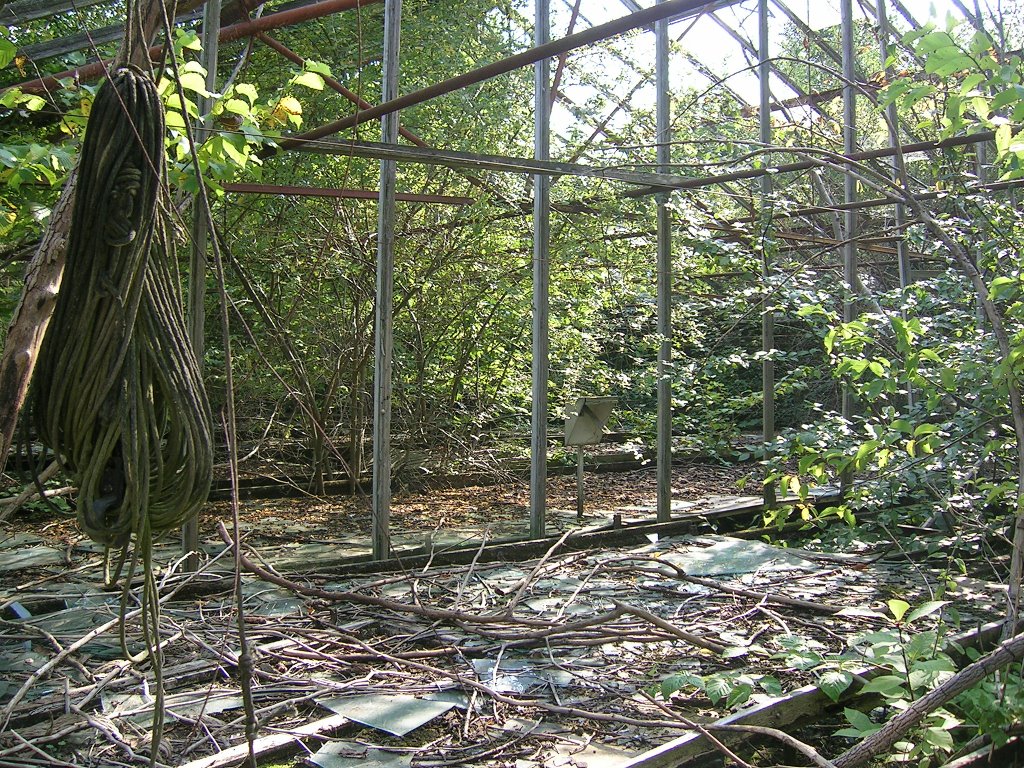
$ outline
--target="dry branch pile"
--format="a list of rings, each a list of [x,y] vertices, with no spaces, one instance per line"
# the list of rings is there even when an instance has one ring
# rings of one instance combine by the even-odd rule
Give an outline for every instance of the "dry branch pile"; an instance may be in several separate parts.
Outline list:
[[[796,555],[725,537],[679,537],[618,551],[568,553],[556,548],[544,557],[523,563],[485,563],[376,577],[344,577],[312,571],[286,579],[274,570],[271,557],[247,550],[248,566],[264,578],[246,578],[245,593],[261,750],[316,751],[326,741],[339,756],[378,747],[414,766],[556,764],[568,755],[585,752],[593,766],[620,761],[686,731],[691,718],[707,723],[724,712],[698,693],[666,702],[650,695],[664,677],[679,671],[702,675],[734,668],[775,675],[788,690],[808,682],[799,672],[779,671],[777,637],[794,632],[811,637],[825,650],[842,651],[850,635],[872,628],[869,620],[833,615],[841,606],[877,606],[891,595],[919,593],[924,572],[850,557]],[[76,569],[0,572],[0,662],[6,684],[0,684],[0,718],[8,723],[0,740],[0,765],[136,765],[146,761],[151,711],[149,670],[121,660],[115,631],[117,600],[99,590],[94,556],[77,546],[68,553]],[[159,763],[196,768],[235,764],[243,757],[244,717],[239,690],[235,609],[222,565],[231,558],[213,557],[202,573],[189,578],[168,570],[162,582],[167,724]],[[387,725],[393,717],[421,725],[408,732]]]

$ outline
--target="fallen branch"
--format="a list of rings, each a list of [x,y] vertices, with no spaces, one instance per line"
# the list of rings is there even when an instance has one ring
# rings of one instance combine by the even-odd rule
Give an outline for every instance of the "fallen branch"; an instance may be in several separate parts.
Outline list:
[[[719,643],[702,638],[690,632],[681,629],[669,622],[642,608],[611,599],[612,603],[619,609],[643,619],[690,644],[717,654],[722,654],[727,647]]]
[[[73,486],[68,486],[61,488],[44,490],[41,496],[38,490],[40,486],[56,475],[59,469],[59,463],[53,460],[39,475],[36,482],[29,483],[19,495],[0,499],[0,522],[4,521],[25,504],[43,496],[50,498],[70,493],[77,489]]]
[[[917,725],[929,714],[1007,665],[1024,660],[1024,635],[1020,635],[1005,642],[990,653],[959,671],[944,683],[915,701],[903,712],[834,760],[835,768],[856,768],[865,764],[877,756],[887,751],[908,731]]]

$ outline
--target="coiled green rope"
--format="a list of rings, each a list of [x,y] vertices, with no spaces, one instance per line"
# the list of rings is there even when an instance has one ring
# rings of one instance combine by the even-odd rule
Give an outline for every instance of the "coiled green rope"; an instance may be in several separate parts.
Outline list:
[[[111,74],[96,94],[84,139],[64,276],[52,319],[43,342],[33,384],[34,417],[39,436],[78,481],[78,521],[89,537],[121,553],[115,581],[134,538],[135,545],[122,597],[122,616],[126,610],[132,576],[141,562],[145,578],[141,596],[143,637],[158,681],[152,757],[155,761],[162,719],[158,593],[152,562],[152,538],[179,526],[198,512],[208,493],[212,475],[212,432],[210,407],[182,317],[180,296],[170,271],[173,243],[161,204],[165,197],[163,110],[153,80],[136,67],[124,67]]]

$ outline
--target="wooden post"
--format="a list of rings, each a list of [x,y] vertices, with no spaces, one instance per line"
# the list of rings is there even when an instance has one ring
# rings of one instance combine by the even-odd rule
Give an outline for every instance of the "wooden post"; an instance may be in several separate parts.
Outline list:
[[[373,446],[372,545],[374,559],[384,559],[390,555],[391,449],[391,418],[393,327],[394,237],[397,166],[395,160],[380,160],[380,194],[378,204],[378,253],[376,295]],[[398,96],[401,0],[385,0],[382,100],[386,102]],[[381,117],[382,142],[397,143],[400,113],[392,112]]]
[[[585,494],[584,459],[585,457],[584,446],[581,444],[577,446],[577,522],[582,524],[584,520],[585,500]]]

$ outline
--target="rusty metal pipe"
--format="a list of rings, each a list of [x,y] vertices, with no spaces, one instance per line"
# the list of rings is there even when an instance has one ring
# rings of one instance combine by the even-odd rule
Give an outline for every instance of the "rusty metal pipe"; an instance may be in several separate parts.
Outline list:
[[[291,149],[372,120],[377,120],[387,114],[404,109],[538,62],[651,24],[659,20],[682,14],[692,13],[708,6],[721,5],[711,0],[668,0],[668,1],[614,20],[533,48],[380,104],[370,109],[353,114],[298,135],[279,141],[280,150]],[[274,154],[272,150],[264,153],[265,157]]]
[[[381,0],[322,0],[309,5],[265,16],[258,19],[244,21],[221,29],[218,36],[219,43],[231,42],[244,37],[255,36],[262,32],[296,24],[335,13],[381,2]],[[13,85],[28,93],[48,92],[60,87],[59,80],[73,76],[82,82],[99,78],[109,64],[101,60],[47,77],[27,81]],[[163,56],[164,45],[157,45],[149,49],[150,59],[157,60]]]

